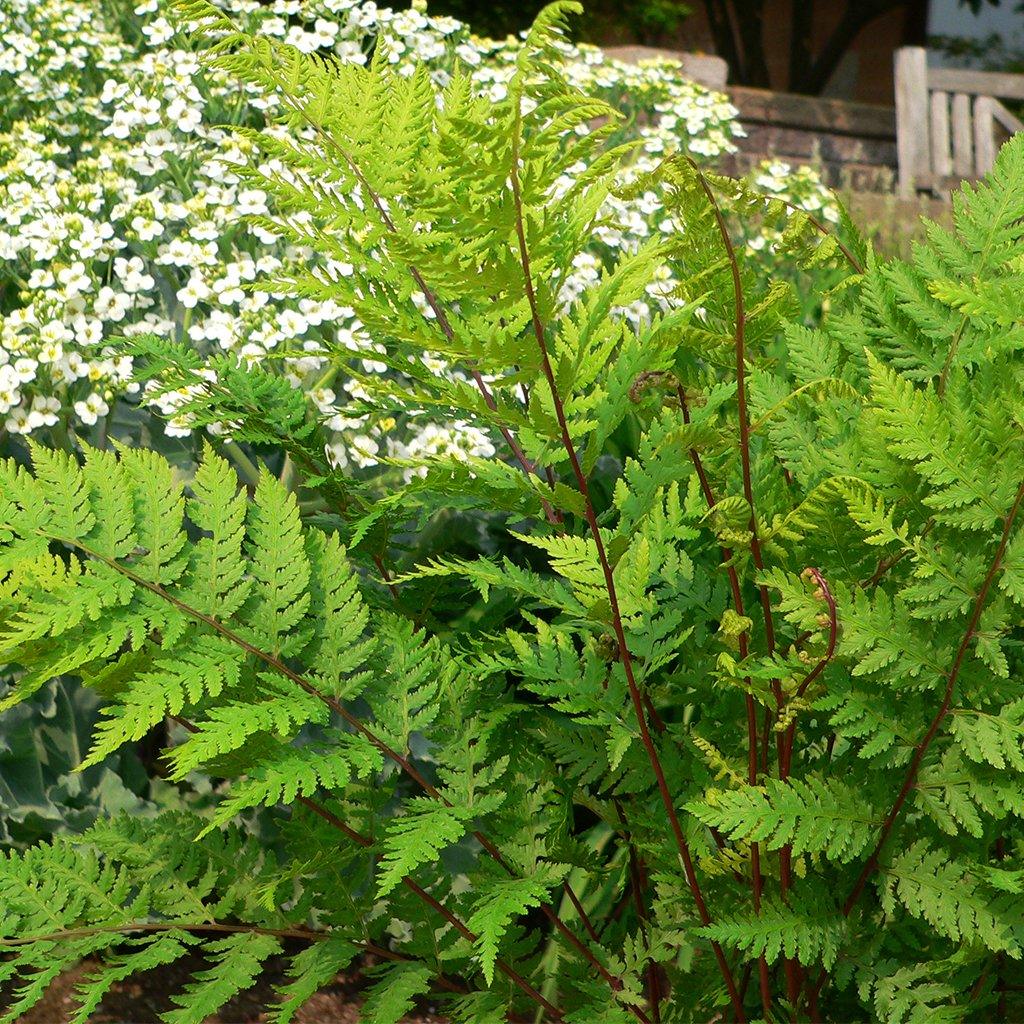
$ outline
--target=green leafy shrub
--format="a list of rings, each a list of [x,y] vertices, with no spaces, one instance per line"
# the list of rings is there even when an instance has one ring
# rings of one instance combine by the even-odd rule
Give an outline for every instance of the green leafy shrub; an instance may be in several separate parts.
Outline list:
[[[360,387],[318,343],[323,334],[363,352],[362,370],[375,367],[373,340],[353,314],[329,303],[241,288],[285,262],[316,257],[240,218],[267,206],[263,191],[248,190],[228,166],[248,152],[245,140],[230,133],[226,123],[262,127],[267,96],[240,92],[231,78],[201,65],[164,0],[133,3],[87,0],[9,0],[0,11],[0,177],[0,454],[24,453],[21,436],[74,449],[78,437],[103,445],[108,437],[159,450],[190,475],[201,451],[203,435],[171,414],[181,396],[161,395],[162,419],[151,412],[133,373],[132,357],[114,349],[116,338],[151,333],[182,339],[199,353],[232,351],[282,372],[323,420],[335,460],[378,474],[377,451],[461,449],[473,454],[494,454],[492,439],[484,432],[419,409],[396,416],[350,415],[348,390]],[[77,734],[91,731],[97,698],[67,680],[22,707],[0,724],[0,843],[22,843],[63,826],[84,827],[99,808],[115,808],[143,785],[130,751],[76,775]],[[500,95],[514,70],[518,39],[483,40],[452,18],[343,0],[306,0],[300,5],[255,5],[249,0],[219,0],[248,33],[268,35],[343,61],[362,63],[379,41],[401,54],[397,69],[407,72],[420,62],[442,83],[456,61],[470,70],[476,92]],[[645,139],[650,170],[664,149],[685,147],[705,159],[721,151],[740,130],[727,98],[684,80],[668,61],[631,65],[612,60],[593,47],[562,47],[563,73],[629,112],[623,131]],[[609,196],[608,227],[576,274],[595,277],[605,252],[635,247],[661,219],[648,201],[614,202]],[[251,453],[228,446],[224,449],[242,467]],[[122,775],[122,788],[107,769]]]
[[[402,476],[385,491],[332,466],[319,420],[281,375],[151,338],[130,350],[196,425],[215,424],[258,452],[287,453],[290,471],[241,487],[230,464],[210,448],[190,479],[151,451],[86,449],[83,458],[35,446],[31,470],[8,460],[0,478],[0,655],[22,672],[2,703],[14,706],[58,674],[79,676],[108,700],[87,765],[173,718],[183,736],[165,755],[173,780],[200,768],[223,783],[214,809],[111,819],[0,862],[9,1022],[17,1019],[63,967],[89,955],[103,961],[81,988],[83,1021],[115,981],[199,949],[207,961],[164,1019],[199,1022],[255,978],[268,958],[286,949],[293,974],[270,1018],[286,1022],[312,993],[366,951],[383,962],[362,1019],[393,1024],[428,991],[456,1021],[676,1022],[767,1017],[906,1022],[1004,1016],[1021,944],[1024,701],[1019,686],[1024,534],[1016,526],[1024,489],[1019,271],[1024,255],[1024,141],[1005,148],[989,180],[958,197],[954,232],[932,227],[910,264],[878,261],[845,220],[838,235],[798,214],[778,242],[796,266],[844,267],[815,328],[802,322],[791,276],[773,281],[753,254],[733,244],[727,218],[759,215],[765,199],[676,155],[628,188],[658,188],[677,229],[622,257],[569,301],[562,290],[576,256],[589,245],[626,150],[603,150],[615,112],[571,87],[556,70],[564,3],[545,9],[522,49],[505,99],[486,101],[457,72],[440,94],[426,72],[396,73],[381,47],[369,67],[337,64],[243,33],[200,0],[181,6],[204,24],[221,70],[280,98],[281,130],[248,133],[267,158],[249,176],[274,197],[282,216],[266,225],[314,248],[324,261],[283,275],[274,288],[351,306],[379,344],[386,372],[362,374],[367,405],[436,409],[501,439],[506,457],[391,456]],[[663,310],[635,317],[629,308],[667,268],[673,285]],[[243,822],[256,807],[270,809],[258,835]],[[461,372],[433,372],[438,357]]]

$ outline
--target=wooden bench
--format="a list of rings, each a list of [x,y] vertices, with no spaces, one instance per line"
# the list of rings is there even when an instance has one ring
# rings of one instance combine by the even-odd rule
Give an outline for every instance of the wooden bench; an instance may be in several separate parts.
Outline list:
[[[898,49],[895,59],[896,112],[899,191],[905,198],[923,189],[945,195],[962,180],[981,177],[991,169],[1000,145],[1011,135],[1024,129],[1024,124],[1001,103],[999,99],[1024,100],[1024,75],[928,67],[926,50],[918,46]]]

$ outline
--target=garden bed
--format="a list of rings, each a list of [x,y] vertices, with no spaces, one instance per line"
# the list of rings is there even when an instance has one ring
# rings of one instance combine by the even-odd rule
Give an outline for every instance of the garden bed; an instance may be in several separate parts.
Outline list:
[[[93,1024],[158,1024],[161,1013],[173,1008],[172,994],[182,990],[196,971],[205,967],[200,957],[192,957],[138,975],[114,987],[90,1019]],[[365,982],[358,973],[345,973],[309,1000],[295,1015],[295,1024],[357,1024]],[[275,989],[286,981],[286,958],[278,957],[267,962],[266,969],[255,987],[239,994],[208,1020],[206,1024],[258,1024],[268,1019],[267,1007],[275,1002]],[[93,961],[87,961],[61,975],[50,987],[45,998],[21,1019],[21,1024],[55,1024],[69,1020],[77,1005],[73,991],[97,964]],[[442,1024],[448,1018],[437,1016],[427,1004],[418,1013],[403,1018],[404,1024]]]

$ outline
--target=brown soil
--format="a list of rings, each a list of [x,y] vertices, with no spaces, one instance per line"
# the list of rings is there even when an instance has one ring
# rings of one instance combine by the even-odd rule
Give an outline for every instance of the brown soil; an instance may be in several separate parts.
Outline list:
[[[113,989],[90,1019],[93,1024],[159,1024],[159,1014],[174,1007],[170,996],[182,990],[194,970],[203,968],[203,962],[197,959],[195,963],[186,960],[139,975]],[[340,975],[331,986],[314,996],[296,1015],[296,1024],[358,1024],[361,984],[357,976]],[[254,988],[237,996],[205,1024],[259,1024],[267,1019],[265,1007],[276,1002],[274,988],[285,981],[285,959],[279,958],[268,962],[267,969]],[[86,962],[61,975],[51,986],[43,1000],[27,1014],[20,1018],[19,1024],[64,1024],[71,1019],[77,1005],[72,992],[93,965]],[[444,1024],[445,1018],[435,1015],[427,1004],[418,1014],[404,1019],[407,1024]]]

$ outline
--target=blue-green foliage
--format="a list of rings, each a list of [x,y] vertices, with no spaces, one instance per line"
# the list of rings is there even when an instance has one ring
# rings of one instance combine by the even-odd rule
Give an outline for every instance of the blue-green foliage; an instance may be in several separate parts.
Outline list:
[[[147,792],[149,788],[143,766],[135,750],[126,746],[84,771],[78,770],[89,746],[92,732],[98,723],[100,700],[96,692],[59,679],[45,684],[32,698],[0,715],[0,846],[24,846],[66,829],[80,831],[92,824],[98,814],[143,813],[148,810]]]

